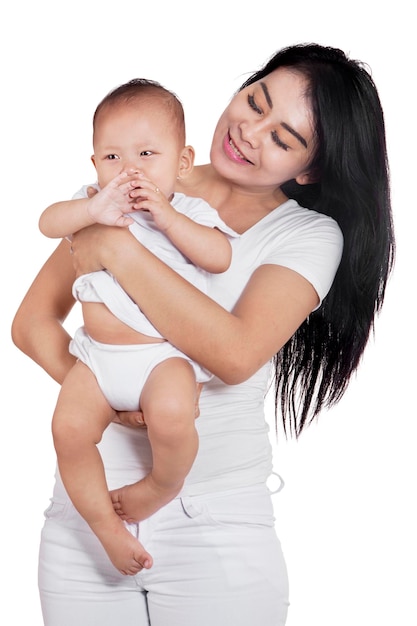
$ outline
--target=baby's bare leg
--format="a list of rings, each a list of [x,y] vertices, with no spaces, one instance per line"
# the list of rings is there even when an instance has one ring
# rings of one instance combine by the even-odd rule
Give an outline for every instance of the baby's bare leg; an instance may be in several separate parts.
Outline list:
[[[171,358],[158,365],[151,373],[144,386],[140,402],[145,418],[152,450],[153,466],[149,475],[139,482],[111,492],[111,496],[115,510],[124,521],[139,521],[145,519],[174,498],[182,488],[184,480],[190,470],[198,449],[198,438],[195,426],[195,409],[197,390],[194,372],[191,365],[183,358]]]
[[[101,541],[112,562],[119,571],[126,574],[135,574],[143,568],[152,566],[152,559],[143,547],[130,533],[119,516],[115,513],[108,490],[102,461],[97,446],[105,429],[112,419],[114,412],[107,402],[98,385],[95,376],[85,364],[77,362],[67,376],[61,388],[53,418],[52,428],[59,469],[65,486],[74,505]]]

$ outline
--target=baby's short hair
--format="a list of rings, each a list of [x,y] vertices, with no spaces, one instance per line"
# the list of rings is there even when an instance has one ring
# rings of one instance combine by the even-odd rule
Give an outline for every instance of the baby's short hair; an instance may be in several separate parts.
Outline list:
[[[183,106],[177,95],[164,87],[156,81],[143,78],[136,78],[119,86],[111,91],[101,100],[96,109],[93,118],[93,130],[95,129],[96,123],[101,111],[114,105],[127,104],[145,99],[154,99],[166,107],[167,112],[171,114],[173,122],[178,131],[182,137],[185,144],[185,123]]]

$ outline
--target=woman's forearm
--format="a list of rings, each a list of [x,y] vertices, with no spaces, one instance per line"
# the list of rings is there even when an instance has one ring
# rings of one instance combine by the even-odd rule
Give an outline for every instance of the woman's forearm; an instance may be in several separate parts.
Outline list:
[[[113,232],[100,230],[101,243],[97,246],[101,251],[101,262],[117,279],[123,288],[138,305],[163,336],[196,361],[207,367],[214,373],[218,373],[215,355],[219,334],[227,333],[231,315],[172,270],[136,241],[133,236],[126,237],[126,233]],[[217,333],[211,333],[209,328],[213,325],[217,327]]]
[[[68,351],[70,337],[62,325],[74,303],[71,293],[71,286],[75,276],[70,253],[70,247],[68,242],[64,241],[58,247],[45,264],[29,289],[16,314],[12,326],[12,338],[16,346],[42,367],[54,380],[61,384],[65,376],[76,360]]]
[[[264,266],[256,271],[231,314],[177,274],[136,241],[129,231],[94,226],[77,234],[74,240],[75,259],[77,263],[77,237],[83,250],[84,266],[77,269],[83,272],[106,268],[114,275],[124,289],[137,304],[163,336],[185,353],[228,384],[235,384],[243,381],[253,374],[278,351],[317,304],[317,295],[311,285],[303,278],[290,270],[276,266]],[[93,266],[85,265],[85,251],[92,250]]]
[[[236,320],[216,303],[185,280],[140,244],[128,230],[95,225],[76,234],[73,241],[74,259],[77,275],[105,268],[113,274],[124,289],[163,336],[185,353],[215,374],[223,378],[231,371],[231,367],[222,356],[225,343],[219,336],[231,336],[229,325]]]
[[[61,385],[69,370],[74,364],[76,359],[69,353],[68,348],[70,338],[68,334],[59,323],[51,319],[50,320],[32,318],[33,325],[31,329],[22,330],[19,323],[19,316],[17,316],[13,324],[12,331],[12,335],[15,345],[41,367],[57,382]]]

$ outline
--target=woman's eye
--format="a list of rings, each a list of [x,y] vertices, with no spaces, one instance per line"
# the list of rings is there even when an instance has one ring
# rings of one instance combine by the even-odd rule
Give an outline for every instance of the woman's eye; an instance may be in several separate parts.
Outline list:
[[[281,141],[276,131],[272,131],[272,138],[274,142],[275,143],[281,148],[287,151],[289,150],[289,146]]]
[[[259,114],[262,114],[263,112],[261,108],[257,105],[253,96],[252,95],[248,95],[248,103],[251,108],[256,112]]]

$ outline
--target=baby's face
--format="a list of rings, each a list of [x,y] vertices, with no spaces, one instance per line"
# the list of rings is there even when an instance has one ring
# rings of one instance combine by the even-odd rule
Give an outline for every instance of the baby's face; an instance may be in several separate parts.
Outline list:
[[[93,142],[94,148],[93,162],[96,168],[99,186],[103,187],[121,172],[131,170],[140,171],[150,180],[168,197],[172,196],[179,171],[181,152],[184,147],[181,143],[179,134],[173,123],[172,117],[159,102],[148,99],[142,102],[122,103],[110,106],[101,111],[96,123]]]

